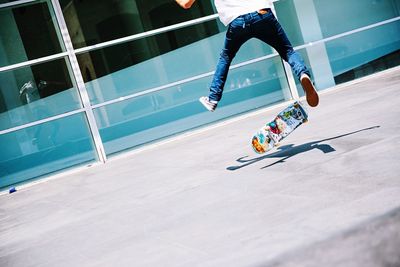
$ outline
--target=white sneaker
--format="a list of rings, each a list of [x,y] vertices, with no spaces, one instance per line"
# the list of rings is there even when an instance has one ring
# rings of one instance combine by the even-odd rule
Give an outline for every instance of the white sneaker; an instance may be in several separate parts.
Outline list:
[[[307,103],[312,107],[316,107],[318,105],[319,101],[319,97],[317,92],[310,78],[307,74],[303,73],[300,78],[300,81],[303,88],[305,92],[306,96]]]
[[[206,109],[212,112],[216,110],[218,102],[216,101],[209,100],[209,99],[210,98],[202,96],[204,97],[200,97],[199,100],[203,105]]]
[[[200,103],[202,103],[205,108],[212,112],[217,108],[218,103],[217,101],[213,101],[209,99],[208,98],[207,96],[203,96],[199,98]]]

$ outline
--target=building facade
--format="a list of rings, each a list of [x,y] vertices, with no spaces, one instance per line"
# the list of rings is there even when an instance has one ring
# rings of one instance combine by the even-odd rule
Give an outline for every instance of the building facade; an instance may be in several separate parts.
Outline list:
[[[218,20],[212,0],[198,0],[190,10],[183,10],[172,0],[26,0],[10,1],[0,0],[0,188],[40,177],[75,166],[98,161],[105,162],[110,155],[157,141],[176,134],[242,113],[303,96],[302,88],[275,51],[258,40],[251,40],[242,47],[234,61],[225,88],[224,96],[216,113],[208,113],[198,102],[198,98],[207,93],[222,45],[226,29]],[[318,90],[324,89],[399,65],[400,61],[400,0],[279,0],[274,3],[274,11],[296,49],[303,57],[310,68]]]

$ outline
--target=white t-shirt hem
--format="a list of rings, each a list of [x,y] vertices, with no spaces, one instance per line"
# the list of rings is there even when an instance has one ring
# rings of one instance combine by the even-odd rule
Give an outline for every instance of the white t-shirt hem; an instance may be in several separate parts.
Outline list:
[[[272,8],[272,0],[215,0],[215,4],[218,12],[219,17],[222,23],[226,26],[239,16],[260,10],[266,8]]]

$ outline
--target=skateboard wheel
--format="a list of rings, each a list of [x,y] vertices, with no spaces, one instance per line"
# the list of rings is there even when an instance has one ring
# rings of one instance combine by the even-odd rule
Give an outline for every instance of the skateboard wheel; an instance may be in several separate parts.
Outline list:
[[[308,122],[308,119],[302,119],[304,120],[301,122],[306,123]]]
[[[254,136],[252,139],[252,147],[254,150],[256,152],[260,154],[264,153],[265,151],[264,147],[261,145],[258,138]]]

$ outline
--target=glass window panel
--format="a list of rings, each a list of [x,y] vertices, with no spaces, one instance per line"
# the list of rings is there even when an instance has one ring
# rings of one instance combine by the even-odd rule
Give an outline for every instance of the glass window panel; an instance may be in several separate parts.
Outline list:
[[[323,89],[372,74],[376,72],[400,65],[400,22],[396,21],[391,23],[336,39],[320,45],[314,45],[299,51],[311,67],[316,84],[318,89]],[[301,95],[305,94],[298,83],[298,90]],[[322,73],[321,69],[326,69]]]
[[[289,39],[293,46],[296,46],[304,44],[303,36],[302,35],[302,31],[300,27],[299,20],[297,16],[296,9],[294,5],[293,0],[280,0],[274,3],[277,18],[279,22],[284,29]]]
[[[145,90],[202,74],[214,71],[224,42],[225,32],[215,34],[209,37],[206,33],[199,35],[198,29],[216,27],[215,21],[139,40],[78,55],[78,59],[92,103],[99,103]],[[245,44],[239,51],[232,64],[236,64],[273,53],[272,48],[258,40],[254,39]],[[171,38],[177,41],[170,44]]]
[[[74,86],[69,74],[69,66],[64,58],[53,61],[9,71],[0,72],[0,130],[10,128],[70,111],[80,108],[81,104],[77,89]]]
[[[11,133],[0,135],[0,145],[1,149],[0,158],[0,189],[4,187],[41,176],[79,164],[83,164],[95,160],[94,146],[89,131],[86,119],[83,113],[78,114],[24,129]]]
[[[19,0],[0,0],[0,4],[6,4],[18,1]]]
[[[400,56],[400,21],[395,22],[344,37],[327,43],[327,49],[333,73],[337,84],[372,74],[376,72],[400,65],[399,54]]]
[[[22,62],[62,52],[59,40],[59,36],[55,26],[55,16],[49,7],[48,1],[35,1],[35,2],[23,5],[0,9],[0,67]]]
[[[334,1],[318,0],[314,0],[322,32],[324,38],[355,29],[400,16],[400,1],[396,0],[383,0],[379,1],[375,0],[338,0]],[[346,23],[338,23],[338,19],[341,21]]]
[[[304,0],[300,1],[288,0],[280,0],[274,3],[279,20],[289,37],[293,45],[296,46],[326,38],[345,32],[400,16],[400,1],[396,0],[384,0],[380,1],[374,0],[366,0],[362,1],[356,0],[339,0],[335,1],[319,0]]]
[[[290,98],[286,79],[279,56],[272,59],[263,61],[231,70],[225,89],[223,98],[216,112],[212,114],[205,110],[198,101],[199,97],[208,93],[208,87],[211,77],[204,78],[143,96],[95,109],[94,111],[107,154],[114,153],[150,142],[202,125],[244,112],[255,109]]]
[[[197,1],[190,10],[181,9],[175,1],[170,1],[128,0],[120,0],[118,1],[108,0],[86,1],[78,0],[60,0],[60,2],[67,25],[74,47],[78,48],[103,42],[135,34],[163,27],[209,15],[215,13],[210,1]]]

